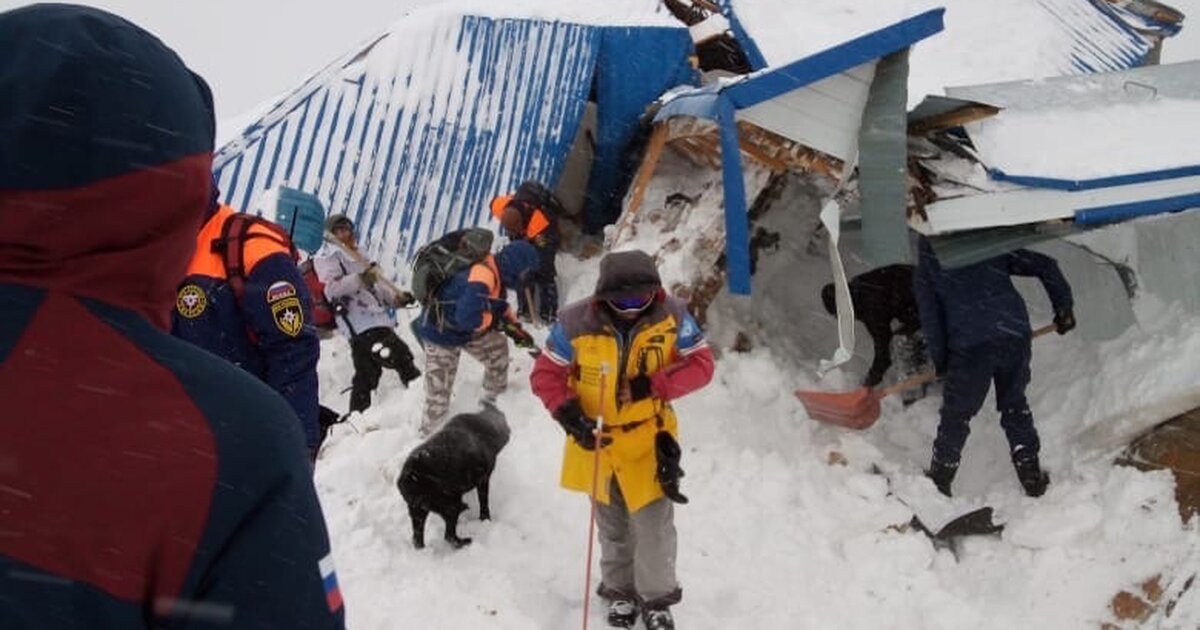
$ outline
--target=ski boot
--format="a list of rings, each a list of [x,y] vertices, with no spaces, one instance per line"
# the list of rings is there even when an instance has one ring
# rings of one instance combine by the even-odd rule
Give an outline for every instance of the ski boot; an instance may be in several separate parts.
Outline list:
[[[1049,483],[1049,475],[1041,469],[1039,460],[1037,455],[1023,456],[1023,451],[1019,450],[1013,454],[1013,464],[1020,483],[1026,495],[1030,497],[1041,497],[1045,492]]]
[[[621,628],[632,628],[637,620],[639,612],[639,607],[636,599],[620,597],[609,601],[607,617],[607,622],[610,627]]]
[[[675,630],[675,626],[673,618],[668,608],[660,608],[656,609],[644,609],[642,617],[646,630]]]

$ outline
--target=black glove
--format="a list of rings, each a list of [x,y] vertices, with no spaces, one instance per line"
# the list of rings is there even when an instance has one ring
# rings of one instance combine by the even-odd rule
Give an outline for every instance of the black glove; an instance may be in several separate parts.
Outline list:
[[[1076,327],[1076,321],[1071,307],[1067,307],[1057,311],[1053,319],[1058,334],[1063,335]]]
[[[532,336],[518,323],[506,320],[502,320],[500,327],[501,331],[512,340],[517,347],[528,349],[534,349],[536,344]]]
[[[883,379],[883,373],[877,373],[873,370],[868,372],[862,384],[866,387],[874,387],[880,384]]]
[[[656,459],[656,478],[668,499],[676,503],[685,504],[689,502],[688,497],[681,492],[679,486],[679,480],[684,476],[684,472],[680,466],[682,451],[678,443],[669,432],[661,430],[655,435]]]
[[[628,381],[630,400],[634,402],[651,397],[651,381],[649,377],[644,374],[640,374]]]
[[[569,436],[573,438],[578,445],[586,450],[595,450],[594,424],[588,421],[577,398],[573,398],[562,404],[552,415]],[[602,436],[601,447],[606,446],[611,443],[611,438]]]

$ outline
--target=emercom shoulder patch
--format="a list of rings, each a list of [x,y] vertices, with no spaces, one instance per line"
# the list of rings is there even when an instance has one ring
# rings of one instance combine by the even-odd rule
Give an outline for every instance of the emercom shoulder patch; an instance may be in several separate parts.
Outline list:
[[[191,319],[198,317],[203,313],[207,306],[207,297],[205,291],[197,285],[193,284],[187,284],[180,288],[177,295],[177,299],[176,308],[180,315],[186,318]]]
[[[284,333],[293,337],[298,336],[302,330],[304,325],[303,311],[299,299],[293,296],[278,299],[270,303],[273,319],[277,327]]]

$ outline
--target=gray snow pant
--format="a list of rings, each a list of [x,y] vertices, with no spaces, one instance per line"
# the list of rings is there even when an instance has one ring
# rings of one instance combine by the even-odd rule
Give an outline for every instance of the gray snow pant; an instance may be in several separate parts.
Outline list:
[[[506,390],[509,364],[508,339],[499,331],[489,331],[473,339],[464,346],[443,346],[426,341],[424,346],[425,356],[425,406],[421,429],[424,434],[432,433],[442,422],[447,414],[461,354],[463,350],[483,364],[485,371],[483,385],[484,392],[483,401],[494,403],[499,394]]]
[[[610,487],[610,505],[596,504],[596,515],[601,551],[601,565],[602,583],[599,590],[600,596],[610,599],[637,595],[648,608],[663,608],[679,602],[683,595],[676,579],[677,534],[674,522],[674,504],[666,498],[660,498],[632,514],[628,512],[620,489],[614,475]]]

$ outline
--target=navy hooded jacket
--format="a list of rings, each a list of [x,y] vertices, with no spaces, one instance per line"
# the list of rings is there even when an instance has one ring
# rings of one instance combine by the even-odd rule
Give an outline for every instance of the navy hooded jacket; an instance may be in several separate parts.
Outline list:
[[[226,225],[237,213],[229,206],[210,208],[211,215],[199,232],[195,254],[180,285],[173,314],[172,334],[227,360],[262,380],[287,400],[298,417],[309,449],[314,453],[320,442],[317,363],[320,355],[319,338],[311,316],[311,296],[286,243],[264,225],[253,225],[240,245],[244,264],[243,293],[239,299],[231,284],[223,253],[214,250]]]
[[[426,309],[421,313],[419,330],[421,339],[438,345],[452,347],[465,345],[482,332],[490,328],[497,318],[514,319],[506,297],[507,289],[521,286],[525,276],[539,266],[539,256],[534,246],[525,241],[513,241],[489,259],[462,270],[446,281],[437,294],[438,309]]]
[[[1053,258],[1024,249],[1019,249],[984,261],[958,268],[946,269],[941,266],[927,238],[920,237],[918,247],[918,264],[914,278],[914,290],[928,350],[935,365],[944,371],[950,351],[963,351],[988,342],[1028,340],[1032,335],[1026,304],[1011,282],[1012,275],[1037,277],[1043,285],[1056,312],[1073,306],[1072,290]]]
[[[0,14],[0,223],[0,489],[0,628],[342,628],[342,611],[325,528],[301,442],[297,419],[283,399],[250,375],[166,333],[178,283],[185,270],[208,202],[214,125],[209,90],[170,49],[139,27],[103,11],[69,5],[34,5]]]

